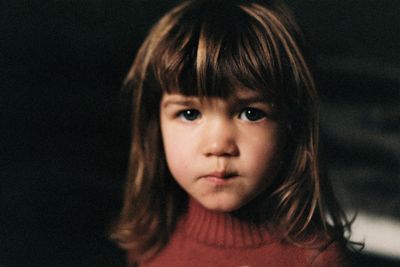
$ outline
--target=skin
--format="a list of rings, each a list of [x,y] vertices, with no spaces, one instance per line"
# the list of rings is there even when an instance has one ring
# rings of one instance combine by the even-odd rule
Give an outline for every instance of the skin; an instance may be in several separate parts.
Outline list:
[[[238,209],[248,203],[268,187],[277,175],[285,137],[279,122],[273,118],[272,107],[255,91],[241,89],[235,91],[235,94],[227,99],[190,97],[179,94],[170,94],[164,93],[160,105],[160,119],[162,136],[168,167],[173,177],[188,194],[209,210],[224,212],[230,212]]]

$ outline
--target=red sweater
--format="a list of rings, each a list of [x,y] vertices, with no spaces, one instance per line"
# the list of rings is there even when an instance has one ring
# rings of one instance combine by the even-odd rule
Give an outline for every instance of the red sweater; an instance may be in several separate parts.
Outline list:
[[[153,258],[145,262],[140,262],[139,267],[177,267],[181,266],[190,267],[231,266],[239,267],[280,266],[330,266],[345,266],[345,259],[343,251],[336,242],[327,242],[319,249],[301,248],[297,246],[281,242],[272,236],[265,227],[252,225],[244,222],[228,214],[209,211],[192,199],[187,213],[178,223],[176,230],[165,248]]]

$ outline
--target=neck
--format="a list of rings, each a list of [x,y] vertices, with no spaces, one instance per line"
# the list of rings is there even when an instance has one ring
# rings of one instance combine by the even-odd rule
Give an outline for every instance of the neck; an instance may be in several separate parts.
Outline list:
[[[237,211],[230,213],[211,211],[205,208],[195,200],[190,197],[188,211],[183,221],[183,226],[186,235],[204,244],[221,247],[255,247],[270,242],[271,238],[268,229],[268,225],[260,221],[262,216],[256,215],[260,212],[254,212],[253,204],[244,207]]]

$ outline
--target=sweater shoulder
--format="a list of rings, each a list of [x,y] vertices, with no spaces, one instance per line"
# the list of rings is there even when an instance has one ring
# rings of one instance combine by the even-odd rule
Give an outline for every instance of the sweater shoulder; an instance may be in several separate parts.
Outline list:
[[[332,240],[327,242],[323,246],[316,250],[313,254],[310,259],[310,267],[326,267],[330,266],[345,267],[349,267],[348,253],[344,245],[336,241]]]

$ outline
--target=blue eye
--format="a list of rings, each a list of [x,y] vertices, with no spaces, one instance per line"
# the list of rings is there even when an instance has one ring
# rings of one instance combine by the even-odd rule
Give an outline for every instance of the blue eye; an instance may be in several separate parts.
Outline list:
[[[263,111],[259,109],[255,108],[246,108],[242,110],[239,116],[240,119],[248,121],[258,121],[265,118],[266,117],[266,113]]]
[[[193,121],[199,118],[201,114],[200,113],[198,110],[192,109],[189,109],[178,112],[180,113],[177,115],[184,120],[191,121]]]

